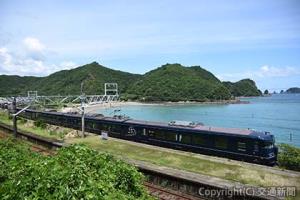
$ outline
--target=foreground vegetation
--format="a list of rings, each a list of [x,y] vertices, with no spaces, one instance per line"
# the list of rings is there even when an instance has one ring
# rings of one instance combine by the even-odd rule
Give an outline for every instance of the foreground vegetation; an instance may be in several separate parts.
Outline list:
[[[95,62],[73,69],[60,71],[52,74],[46,77],[27,77],[0,75],[0,92],[1,96],[22,95],[27,95],[27,90],[37,90],[39,95],[73,95],[80,94],[80,84],[84,81],[84,87],[83,89],[86,94],[104,94],[104,83],[109,82],[114,82],[118,83],[120,93],[123,100],[154,101],[207,101],[224,100],[229,99],[233,96],[256,96],[261,94],[258,90],[253,81],[247,79],[236,83],[223,83],[210,72],[198,66],[186,67],[179,64],[167,64],[162,66],[143,75],[139,75],[115,70],[102,66]]]
[[[291,146],[287,144],[282,144],[278,147],[280,147],[280,152],[278,155],[278,162],[280,167],[292,170],[300,171],[300,148],[298,148]]]
[[[150,199],[143,186],[143,176],[133,167],[107,154],[101,154],[85,146],[79,145],[74,145],[60,149],[55,156],[47,157],[30,151],[29,147],[22,143],[10,140],[0,140],[0,199],[14,200],[17,199],[107,199]]]
[[[131,159],[149,162],[158,165],[189,171],[197,173],[216,177],[232,181],[259,186],[295,185],[300,189],[300,174],[297,176],[290,176],[286,173],[280,173],[279,169],[274,168],[275,172],[266,168],[235,161],[227,161],[227,159],[215,158],[198,154],[185,152],[180,152],[173,150],[168,150],[152,146],[147,146],[125,141],[110,138],[109,140],[102,140],[97,136],[89,136],[91,137],[72,139],[68,140],[69,143],[83,143],[101,152],[106,152],[115,155],[117,155],[124,159]]]

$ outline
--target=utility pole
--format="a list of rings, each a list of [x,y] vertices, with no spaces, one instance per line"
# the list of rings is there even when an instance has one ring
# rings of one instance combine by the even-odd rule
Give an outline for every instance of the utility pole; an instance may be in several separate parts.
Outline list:
[[[13,133],[15,134],[13,134],[16,139],[17,135],[17,116],[15,115],[16,113],[16,97],[14,97],[13,100],[12,105],[13,119],[13,127],[14,131]]]
[[[14,97],[12,105],[13,115],[12,113],[13,121],[13,127],[14,131],[13,134],[16,139],[17,135],[17,116],[31,106],[31,105],[26,106],[26,107],[21,110],[17,112],[15,111],[17,111],[16,108],[16,98]]]
[[[81,82],[81,94],[80,98],[81,102],[81,116],[82,132],[82,136],[85,137],[85,121],[84,116],[85,118],[84,102],[85,99],[83,91],[83,82]]]

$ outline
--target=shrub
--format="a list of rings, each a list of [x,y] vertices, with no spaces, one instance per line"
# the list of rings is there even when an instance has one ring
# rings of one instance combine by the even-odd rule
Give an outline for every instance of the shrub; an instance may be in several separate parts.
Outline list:
[[[60,149],[56,155],[49,157],[30,152],[29,148],[24,145],[17,144],[8,140],[0,141],[0,199],[94,199],[150,199],[143,186],[143,176],[134,167],[114,158],[110,155],[106,154],[101,154],[94,150],[82,145],[74,145]]]
[[[300,148],[294,147],[290,145],[286,144],[280,144],[279,147],[278,162],[280,167],[287,169],[293,170],[300,171]]]
[[[132,94],[123,94],[120,98],[121,100],[126,101],[134,101],[138,100],[138,95]]]

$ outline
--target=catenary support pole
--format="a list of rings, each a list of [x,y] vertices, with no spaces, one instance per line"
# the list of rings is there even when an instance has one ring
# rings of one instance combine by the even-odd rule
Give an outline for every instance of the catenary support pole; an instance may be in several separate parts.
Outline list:
[[[13,125],[14,133],[13,131],[14,135],[15,139],[17,136],[17,116],[13,115]]]
[[[13,116],[12,114],[13,118],[13,127],[14,131],[13,133],[15,134],[13,134],[16,139],[17,135],[17,116],[15,115],[16,111],[16,98],[14,97],[12,104],[12,108]]]
[[[81,116],[82,132],[82,137],[85,137],[85,121],[84,116],[85,118],[84,102],[85,99],[83,91],[83,86],[84,82],[82,82],[81,85],[81,98],[80,96],[81,102]]]
[[[82,111],[82,136],[85,137],[85,118],[84,120],[85,115],[84,117],[85,113],[84,114],[85,110],[84,112],[84,106],[81,107]]]

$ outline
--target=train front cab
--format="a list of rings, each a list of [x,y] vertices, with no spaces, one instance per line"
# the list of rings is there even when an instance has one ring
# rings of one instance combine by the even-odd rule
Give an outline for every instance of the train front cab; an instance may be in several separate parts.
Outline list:
[[[261,144],[261,161],[263,164],[272,166],[276,165],[277,161],[277,158],[278,148],[275,144],[274,141],[262,141]]]

